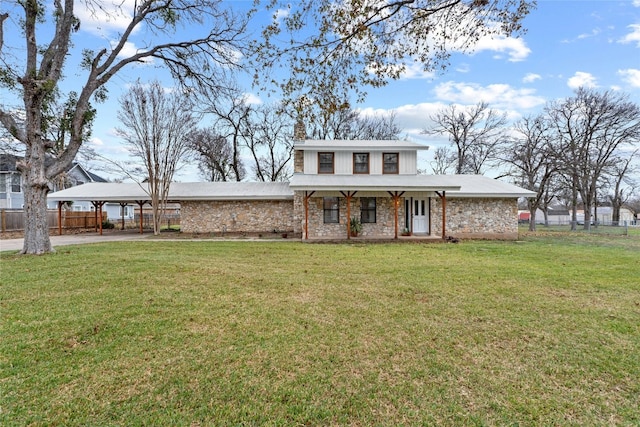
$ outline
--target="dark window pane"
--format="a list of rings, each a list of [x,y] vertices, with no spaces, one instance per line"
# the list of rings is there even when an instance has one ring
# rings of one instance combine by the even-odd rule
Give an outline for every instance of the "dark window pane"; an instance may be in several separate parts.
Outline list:
[[[369,198],[360,198],[361,204],[361,223],[376,223],[376,198],[373,197]]]
[[[354,153],[354,173],[359,174],[369,174],[369,153]]]
[[[383,153],[383,173],[398,173],[399,170],[398,165],[398,153]]]
[[[319,153],[319,173],[334,173],[334,153]]]
[[[339,223],[339,197],[324,197],[323,199],[324,223]]]

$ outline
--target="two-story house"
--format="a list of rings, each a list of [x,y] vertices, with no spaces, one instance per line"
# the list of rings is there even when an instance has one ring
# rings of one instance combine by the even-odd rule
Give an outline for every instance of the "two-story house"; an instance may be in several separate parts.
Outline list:
[[[533,193],[510,184],[486,177],[473,175],[421,175],[417,169],[418,152],[428,148],[420,144],[406,141],[324,141],[299,139],[294,145],[294,173],[290,183],[242,182],[172,183],[168,201],[180,204],[181,230],[188,233],[257,233],[286,232],[304,239],[350,239],[349,227],[350,219],[355,217],[362,224],[361,239],[393,239],[404,233],[418,236],[516,239],[518,235],[517,201],[519,197],[532,197]],[[76,187],[49,195],[50,201],[83,200],[105,203],[142,203],[149,198],[139,184],[95,183]]]
[[[0,154],[0,208],[7,209],[23,209],[24,199],[21,173],[17,170],[17,162],[23,158],[12,154],[3,154]],[[56,191],[90,182],[107,182],[105,179],[85,169],[79,164],[74,162],[69,169],[50,184],[51,191]],[[87,203],[80,202],[74,206],[74,210],[90,210],[91,206]],[[48,207],[51,209],[55,209],[55,203],[50,203]]]
[[[533,196],[531,192],[484,176],[466,175],[421,175],[417,169],[417,152],[429,148],[419,144],[403,141],[324,141],[305,140],[295,144],[295,170],[289,186],[294,192],[294,207],[295,223],[300,223],[302,238],[349,238],[349,218],[357,218],[362,224],[362,236],[366,238],[396,238],[400,232],[417,236],[445,236],[497,238],[517,238],[517,198]]]

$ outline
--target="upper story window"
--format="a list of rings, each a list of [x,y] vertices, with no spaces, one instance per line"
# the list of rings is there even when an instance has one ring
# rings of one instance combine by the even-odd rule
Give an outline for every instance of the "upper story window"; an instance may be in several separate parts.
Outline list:
[[[353,153],[353,163],[354,161],[353,170],[354,174],[369,174],[369,153]]]
[[[383,153],[383,174],[399,174],[399,153]]]
[[[318,169],[318,173],[323,174],[334,174],[334,152],[319,152],[318,155],[318,163],[319,161]]]

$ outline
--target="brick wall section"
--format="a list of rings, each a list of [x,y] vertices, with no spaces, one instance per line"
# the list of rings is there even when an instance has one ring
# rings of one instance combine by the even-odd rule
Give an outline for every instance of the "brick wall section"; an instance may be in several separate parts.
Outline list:
[[[518,239],[517,199],[485,199],[467,198],[463,199],[447,198],[446,225],[446,235],[463,238],[510,239]],[[440,198],[436,197],[431,199],[431,229],[432,235],[441,235],[442,225],[442,204]]]
[[[181,231],[187,233],[235,232],[264,233],[273,232],[274,230],[290,232],[294,230],[293,211],[293,200],[271,201],[248,201],[181,201]]]
[[[303,173],[304,171],[304,150],[295,150],[294,155],[294,173]]]
[[[339,216],[340,223],[324,224],[323,197],[311,197],[309,201],[309,221],[308,226],[309,238],[341,239],[346,237],[348,219],[346,205],[346,198],[340,196]],[[363,223],[360,236],[367,238],[393,238],[395,234],[393,199],[389,198],[380,197],[376,199],[376,223]],[[294,231],[303,233],[304,225],[304,200],[302,192],[296,192],[294,197],[295,219],[300,228]],[[360,198],[354,197],[351,201],[351,216],[360,218]],[[398,233],[400,234],[404,226],[404,203],[401,199],[398,216]]]
[[[187,233],[236,232],[259,233],[268,233],[274,230],[292,232],[299,236],[304,230],[304,209],[303,192],[295,192],[294,201],[181,201],[181,230]],[[447,235],[464,238],[507,239],[518,239],[517,213],[517,199],[461,199],[447,198]],[[311,197],[309,201],[309,238],[346,239],[346,225],[348,221],[346,213],[346,199],[340,196],[340,224],[323,224],[323,197]],[[377,220],[375,224],[363,224],[361,236],[368,238],[393,238],[395,232],[393,202],[392,198],[378,197],[376,201],[377,205]],[[434,196],[431,200],[430,223],[432,236],[441,236],[442,215],[441,200]],[[360,197],[353,197],[350,215],[360,217]],[[404,228],[404,200],[401,199],[398,214],[399,218],[398,233]]]

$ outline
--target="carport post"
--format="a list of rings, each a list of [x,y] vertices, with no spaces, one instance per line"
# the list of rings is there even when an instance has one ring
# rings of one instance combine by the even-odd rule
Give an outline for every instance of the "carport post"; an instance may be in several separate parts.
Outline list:
[[[136,201],[136,202],[139,206],[139,210],[140,222],[139,224],[140,228],[140,234],[143,234],[143,206],[145,203],[145,201]]]
[[[62,235],[62,205],[65,203],[62,201],[58,201],[58,227],[59,235]]]

